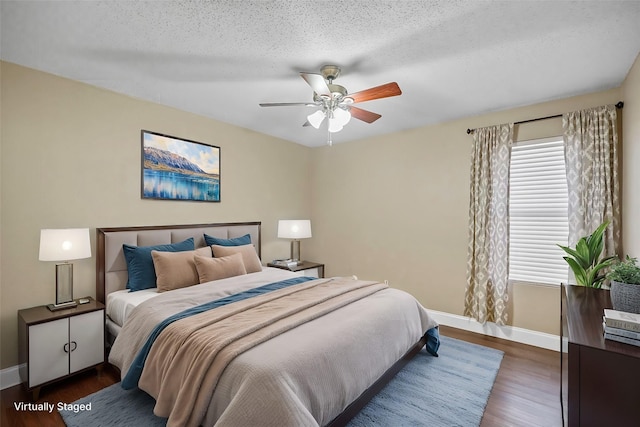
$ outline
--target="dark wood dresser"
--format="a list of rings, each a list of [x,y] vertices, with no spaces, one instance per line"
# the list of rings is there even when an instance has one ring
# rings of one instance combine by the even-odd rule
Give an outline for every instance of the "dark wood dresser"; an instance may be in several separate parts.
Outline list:
[[[568,285],[563,285],[561,295],[561,336],[568,341],[568,353],[561,353],[561,393],[564,425],[572,427],[577,426],[587,427],[592,426],[640,426],[640,347],[603,339],[603,320],[604,308],[612,308],[608,290],[597,289]]]

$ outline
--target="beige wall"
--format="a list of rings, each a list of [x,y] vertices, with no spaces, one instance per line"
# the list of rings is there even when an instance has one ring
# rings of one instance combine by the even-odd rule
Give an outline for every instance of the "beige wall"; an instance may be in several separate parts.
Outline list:
[[[632,256],[640,258],[640,53],[621,87],[625,103],[623,121],[623,189],[623,250]]]
[[[289,251],[288,242],[276,239],[277,219],[310,216],[309,175],[311,149],[199,116],[120,95],[76,82],[3,62],[1,66],[1,230],[1,369],[17,364],[17,309],[54,302],[55,264],[38,261],[39,231],[43,228],[90,227],[95,246],[95,227],[262,220],[263,260],[284,257]],[[140,196],[140,129],[145,129],[221,146],[221,203],[209,203],[142,200]],[[95,258],[74,262],[74,296],[95,295]]]
[[[427,308],[462,315],[465,291],[468,205],[471,138],[465,129],[558,114],[569,111],[616,102],[621,99],[621,89],[603,92],[504,111],[350,143],[315,149],[312,157],[314,172],[312,180],[314,237],[305,246],[308,257],[326,262],[328,275],[357,275],[362,278],[388,279],[393,286],[406,290],[417,297]],[[512,288],[510,325],[554,334],[558,334],[559,310],[559,287],[517,284]],[[561,118],[516,126],[517,140],[547,137],[562,134]]]

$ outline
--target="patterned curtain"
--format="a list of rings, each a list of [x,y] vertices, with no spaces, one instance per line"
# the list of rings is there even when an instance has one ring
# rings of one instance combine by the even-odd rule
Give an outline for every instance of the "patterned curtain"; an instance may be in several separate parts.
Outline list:
[[[564,114],[563,122],[568,189],[569,245],[574,246],[581,237],[588,235],[604,221],[611,221],[605,233],[603,254],[607,256],[619,254],[621,241],[620,181],[618,163],[617,111],[613,104]]]
[[[465,295],[465,307],[464,314],[482,323],[489,321],[503,326],[507,320],[508,280],[508,247],[509,229],[508,206],[510,155],[513,142],[513,123],[476,129],[473,136],[473,147],[471,165],[469,220],[469,238],[467,272],[467,285]]]

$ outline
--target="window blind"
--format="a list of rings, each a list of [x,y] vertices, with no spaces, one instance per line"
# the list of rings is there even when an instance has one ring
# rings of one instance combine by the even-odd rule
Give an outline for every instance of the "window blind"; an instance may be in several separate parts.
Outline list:
[[[566,254],[556,244],[568,245],[568,197],[565,167],[563,138],[538,140],[516,143],[512,148],[510,170],[510,197],[509,204],[510,226],[509,249],[509,280],[549,284],[559,284],[568,280],[568,266],[562,257]]]

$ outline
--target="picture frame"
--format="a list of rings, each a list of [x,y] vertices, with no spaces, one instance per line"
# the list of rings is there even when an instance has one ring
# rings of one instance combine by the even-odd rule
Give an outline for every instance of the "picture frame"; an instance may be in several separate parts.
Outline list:
[[[220,147],[186,139],[145,130],[141,130],[142,163],[141,168],[141,198],[146,199],[175,200],[187,201],[220,202]]]

